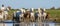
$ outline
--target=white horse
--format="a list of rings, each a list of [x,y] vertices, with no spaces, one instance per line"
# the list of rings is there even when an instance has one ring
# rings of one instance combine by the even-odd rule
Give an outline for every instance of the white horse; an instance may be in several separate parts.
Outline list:
[[[4,6],[3,4],[1,8],[2,14],[3,15],[5,19],[7,19],[8,13],[8,11],[6,9],[8,8],[4,7]]]
[[[6,20],[8,16],[8,12],[6,11],[3,12],[3,13],[5,20]]]
[[[35,17],[34,8],[32,8],[32,12],[30,12],[31,16],[31,20],[34,21],[35,19]]]
[[[22,13],[25,13],[26,12],[25,9],[20,9]]]
[[[43,11],[38,9],[39,12],[38,17],[38,21],[42,21],[45,20],[47,14],[45,13],[47,12],[42,12],[46,10],[44,9]],[[42,13],[43,13],[43,14],[42,15]]]
[[[31,20],[34,21],[35,20],[35,16],[33,12],[31,12]]]
[[[3,15],[5,19],[7,19],[8,13],[8,11],[3,11],[2,9],[2,15]]]
[[[7,11],[2,11],[2,13],[0,14],[0,18],[2,18],[3,20],[6,20],[7,19],[8,13]],[[4,19],[3,19],[4,18]]]

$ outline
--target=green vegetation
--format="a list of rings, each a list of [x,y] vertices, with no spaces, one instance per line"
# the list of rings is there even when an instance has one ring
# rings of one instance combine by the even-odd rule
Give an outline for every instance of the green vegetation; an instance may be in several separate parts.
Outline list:
[[[51,17],[55,18],[59,18],[60,16],[60,10],[47,10],[47,12],[49,12],[51,16]]]
[[[51,18],[56,19],[56,22],[60,22],[60,10],[47,10],[48,13],[49,11]]]

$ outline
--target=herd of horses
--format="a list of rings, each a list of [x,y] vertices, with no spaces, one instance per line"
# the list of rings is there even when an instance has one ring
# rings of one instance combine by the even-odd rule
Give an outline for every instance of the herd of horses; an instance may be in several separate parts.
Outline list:
[[[8,19],[9,16],[10,18],[13,17],[12,18],[13,21],[20,22],[34,22],[39,21],[43,21],[47,19],[48,19],[49,13],[47,13],[45,9],[40,9],[39,7],[37,12],[34,12],[34,8],[26,10],[25,9],[21,9],[18,11],[13,11],[15,12],[11,14],[14,16],[12,16],[10,17],[9,15],[8,13],[11,8],[9,7],[5,8],[3,4],[0,10],[0,20],[1,20],[5,19],[4,20]]]
[[[49,13],[42,9],[39,11],[34,13],[33,11],[31,12],[30,10],[24,11],[26,12],[17,11],[13,13],[13,20],[17,21],[18,22],[33,22],[40,21],[38,22],[42,21],[41,22],[47,19],[48,19],[49,15]]]
[[[13,17],[11,18],[14,18],[12,20],[19,22],[30,22],[41,21],[45,20],[49,18],[49,13],[47,13],[45,9],[40,9],[39,7],[37,12],[34,12],[34,8],[33,7],[30,11],[30,9],[26,10],[24,9],[20,9],[20,11],[15,11],[17,12],[13,11],[15,12],[11,14],[14,15],[9,18]],[[3,4],[0,10],[0,18],[1,20],[6,19],[9,17],[8,11],[11,9],[10,7],[6,8],[4,6]]]

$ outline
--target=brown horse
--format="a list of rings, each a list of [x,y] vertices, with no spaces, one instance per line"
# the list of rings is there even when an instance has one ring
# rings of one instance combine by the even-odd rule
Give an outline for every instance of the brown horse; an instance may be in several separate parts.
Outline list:
[[[30,11],[26,11],[24,14],[24,22],[30,22]]]

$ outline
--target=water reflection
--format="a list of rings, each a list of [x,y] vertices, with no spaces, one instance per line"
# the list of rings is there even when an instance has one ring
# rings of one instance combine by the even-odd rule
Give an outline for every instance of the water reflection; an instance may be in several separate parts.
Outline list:
[[[14,23],[15,26],[17,26],[19,24],[19,26],[40,26],[40,23],[28,23],[30,24],[25,23]],[[60,23],[45,23],[43,24],[41,25],[43,26],[60,26]],[[0,26],[13,26],[13,23],[0,23]]]
[[[55,26],[55,23],[49,23],[49,26]]]
[[[5,23],[5,26],[13,26],[13,23]]]

